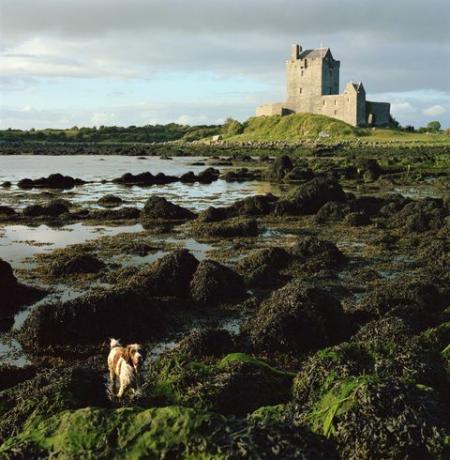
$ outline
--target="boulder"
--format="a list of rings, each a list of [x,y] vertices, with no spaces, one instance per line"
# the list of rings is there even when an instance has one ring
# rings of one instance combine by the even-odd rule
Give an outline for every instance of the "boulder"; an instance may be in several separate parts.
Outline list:
[[[93,255],[87,253],[85,254],[79,254],[66,258],[51,263],[48,269],[49,273],[54,276],[81,274],[97,273],[105,268],[105,264]]]
[[[335,244],[329,241],[319,239],[313,236],[299,236],[299,237],[294,245],[291,249],[291,255],[302,262],[308,262],[308,265],[314,266],[319,269],[335,268],[345,261],[345,257]]]
[[[28,178],[20,180],[18,183],[19,188],[27,189],[30,188],[45,188],[66,189],[70,189],[78,185],[82,185],[86,183],[83,180],[69,176],[65,176],[61,174],[57,173],[58,174],[52,174],[45,178],[44,177],[37,179],[33,180]]]
[[[212,238],[253,237],[258,235],[258,226],[255,219],[234,218],[232,219],[228,219],[224,221],[207,223],[208,222],[196,222],[193,228],[194,233],[200,237]]]
[[[199,264],[191,282],[191,294],[192,298],[196,304],[206,307],[226,303],[232,303],[245,297],[246,293],[241,276],[229,268],[214,261],[210,260],[202,260]]]
[[[262,303],[254,319],[248,325],[251,342],[256,350],[270,352],[282,351],[286,352],[301,353],[333,344],[343,339],[347,332],[347,326],[344,314],[338,301],[322,289],[306,287],[294,281],[274,292],[270,298]]]
[[[285,155],[276,158],[271,167],[269,175],[271,179],[278,180],[282,180],[285,178],[286,174],[290,172],[294,167],[294,166],[289,156]]]
[[[106,207],[115,207],[121,205],[123,202],[122,198],[112,194],[108,194],[102,197],[97,201],[99,205]]]
[[[192,359],[203,359],[209,357],[221,357],[233,351],[234,342],[232,337],[228,331],[221,329],[213,329],[210,328],[206,329],[193,331],[185,337],[178,343],[177,348],[178,351]]]
[[[178,205],[171,203],[163,197],[154,195],[147,199],[143,211],[143,215],[145,218],[166,220],[184,220],[193,219],[197,216],[189,210]]]

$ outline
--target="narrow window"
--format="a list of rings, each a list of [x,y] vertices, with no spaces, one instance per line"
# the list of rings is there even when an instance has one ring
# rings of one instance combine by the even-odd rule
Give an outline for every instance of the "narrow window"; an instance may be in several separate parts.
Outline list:
[[[302,88],[299,88],[299,94],[302,94]]]
[[[305,75],[304,74],[303,69],[301,72],[301,76]]]
[[[329,90],[329,93],[331,96],[332,92],[331,87]]]
[[[337,115],[337,110],[334,110],[334,115]]]
[[[335,99],[334,104],[337,105],[337,100],[336,101]]]
[[[323,101],[323,106],[327,105],[326,104],[326,101],[324,99]]]

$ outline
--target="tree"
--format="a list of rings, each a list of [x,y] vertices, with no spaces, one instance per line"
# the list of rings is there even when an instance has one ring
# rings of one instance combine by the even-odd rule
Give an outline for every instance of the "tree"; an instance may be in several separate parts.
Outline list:
[[[439,121],[432,121],[427,124],[427,130],[430,132],[436,133],[440,131],[441,127],[441,125]]]
[[[238,121],[234,119],[230,118],[227,118],[222,128],[222,130],[223,134],[231,136],[237,135],[242,133],[244,128],[242,124]]]

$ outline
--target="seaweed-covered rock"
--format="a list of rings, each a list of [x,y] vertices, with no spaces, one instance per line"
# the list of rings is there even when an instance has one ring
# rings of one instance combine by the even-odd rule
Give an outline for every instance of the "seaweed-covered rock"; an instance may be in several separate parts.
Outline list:
[[[338,301],[323,290],[316,288],[308,288],[294,281],[274,292],[270,298],[262,303],[254,319],[247,326],[252,343],[256,350],[271,352],[277,351],[294,352],[303,352],[333,344],[342,339],[347,333],[347,326],[344,314]]]
[[[28,366],[20,367],[9,365],[0,365],[0,391],[14,386],[26,380],[33,378],[36,373],[36,368],[33,366]]]
[[[193,219],[197,216],[189,210],[178,205],[172,203],[168,201],[163,197],[158,196],[154,195],[147,199],[143,210],[143,214],[145,218],[169,220],[182,220]]]
[[[89,210],[86,214],[78,214],[79,218],[87,219],[100,220],[135,220],[140,218],[141,212],[138,208],[130,206],[125,206],[118,209]],[[73,216],[77,216],[75,213]]]
[[[364,212],[353,212],[346,215],[344,220],[344,224],[355,227],[364,226],[370,224],[370,217]]]
[[[31,351],[36,351],[38,347],[42,347],[58,345],[76,345],[97,344],[106,340],[110,337],[120,337],[125,341],[133,341],[158,338],[168,325],[167,316],[169,311],[178,308],[180,302],[172,298],[161,298],[149,297],[144,289],[133,288],[117,289],[109,291],[102,291],[84,295],[66,302],[42,303],[36,306],[17,333],[19,340],[23,346]]]
[[[178,249],[164,256],[149,266],[143,269],[130,279],[129,285],[132,286],[144,288],[149,295],[156,296],[174,296],[187,299],[190,293],[190,284],[199,265],[198,261],[187,249]]]
[[[342,202],[346,202],[346,196],[340,184],[336,181],[327,177],[316,177],[311,180],[299,186],[297,190],[287,199],[279,201],[275,206],[275,214],[315,214],[323,205],[329,201]]]
[[[38,179],[33,180],[28,178],[20,180],[18,184],[19,187],[25,189],[37,187],[42,188],[70,189],[77,185],[81,185],[86,182],[80,179],[62,175],[62,174],[57,173],[55,174],[51,174],[46,178],[43,177]]]
[[[205,210],[200,213],[197,220],[204,222],[216,222],[224,220],[230,217],[230,209],[226,207],[218,207],[218,208],[210,206]]]
[[[283,178],[287,181],[308,181],[314,178],[314,172],[309,168],[307,168],[296,166],[288,172]]]
[[[258,226],[255,219],[233,218],[225,221],[208,223],[196,222],[193,227],[194,233],[200,237],[214,238],[219,237],[250,237],[257,236],[258,232]]]
[[[108,194],[98,199],[98,204],[105,207],[115,207],[121,205],[123,202],[122,198],[112,194]]]
[[[219,304],[232,302],[240,299],[244,297],[246,293],[243,281],[239,274],[227,267],[211,260],[202,260],[199,264],[191,282],[191,295],[195,303],[204,306],[211,306]]]
[[[381,282],[367,295],[357,307],[357,311],[365,315],[369,318],[377,318],[388,314],[419,322],[423,321],[423,327],[432,326],[435,319],[435,314],[440,312],[445,305],[447,299],[443,297],[437,287],[433,284],[421,281],[398,279]]]
[[[0,205],[0,217],[10,217],[16,215],[16,211],[11,207],[2,205]]]
[[[321,269],[334,268],[343,262],[345,258],[341,251],[337,248],[335,244],[329,241],[319,239],[313,236],[300,236],[294,245],[291,249],[291,254],[302,262],[307,263],[308,266],[313,269]]]
[[[258,171],[252,171],[247,168],[239,168],[241,169],[228,171],[223,175],[223,179],[227,182],[240,182],[257,180],[261,177]]]
[[[279,199],[270,193],[265,195],[258,195],[245,198],[234,203],[229,209],[229,215],[244,216],[253,216],[266,215],[273,211],[274,203]]]
[[[233,351],[234,343],[232,337],[228,331],[221,329],[209,329],[197,330],[193,331],[179,342],[177,346],[178,351],[193,359],[199,359],[209,357],[220,357]]]
[[[318,223],[325,223],[335,221],[339,221],[343,220],[346,215],[350,212],[350,208],[348,204],[333,201],[329,201],[322,206],[318,211],[315,216],[315,221]]]
[[[294,168],[294,166],[289,156],[285,155],[276,158],[272,164],[271,169],[269,174],[270,178],[277,180],[282,180],[286,175],[290,171]]]
[[[448,408],[433,390],[414,385],[400,382],[396,378],[380,381],[365,381],[360,378],[343,382],[324,397],[317,407],[317,426],[322,425],[319,431],[333,434],[342,458],[354,459],[369,458],[409,458],[413,459],[436,458],[444,458],[447,452],[445,439],[448,434],[448,423],[449,417]],[[323,414],[318,414],[321,408]]]
[[[51,202],[45,205],[29,205],[23,209],[23,215],[29,217],[38,217],[42,216],[49,217],[56,217],[69,212],[68,207],[63,203],[57,201],[55,202]]]
[[[154,185],[162,185],[172,183],[178,181],[177,177],[165,175],[164,173],[159,173],[155,175],[149,172],[143,172],[135,175],[131,173],[127,173],[123,174],[120,178],[113,179],[113,183],[125,185],[151,186]]]
[[[49,273],[55,276],[78,274],[97,273],[104,269],[105,265],[103,262],[93,255],[87,253],[85,254],[79,254],[60,260],[56,260],[55,262],[51,263],[48,269]]]
[[[274,287],[280,284],[285,278],[279,274],[279,270],[287,266],[291,259],[290,255],[285,249],[277,247],[272,247],[254,251],[238,262],[238,270],[245,274],[246,282],[248,286],[253,287],[267,288]]]
[[[214,168],[210,167],[204,170],[199,173],[198,172],[197,178],[198,182],[205,184],[207,184],[211,183],[215,181],[219,178],[220,172],[220,171]]]

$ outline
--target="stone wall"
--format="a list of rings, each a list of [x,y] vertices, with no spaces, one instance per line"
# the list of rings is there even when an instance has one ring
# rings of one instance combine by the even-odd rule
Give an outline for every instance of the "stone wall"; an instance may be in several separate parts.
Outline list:
[[[390,120],[390,103],[378,102],[366,101],[366,110],[367,114],[366,119],[366,123],[369,125],[378,126],[387,125]]]

